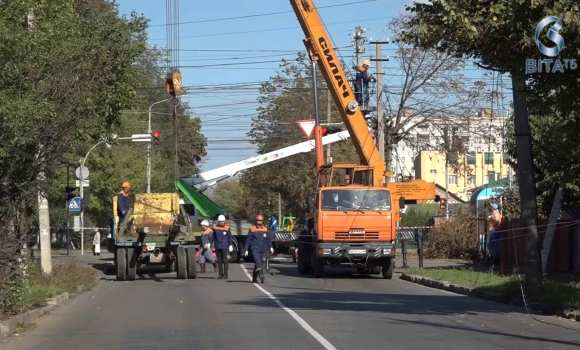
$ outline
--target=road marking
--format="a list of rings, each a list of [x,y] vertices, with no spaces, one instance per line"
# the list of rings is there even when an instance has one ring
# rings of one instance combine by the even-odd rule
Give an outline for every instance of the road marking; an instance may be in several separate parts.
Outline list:
[[[304,320],[295,312],[286,306],[273,295],[258,284],[257,283],[253,283],[257,288],[271,299],[282,309],[288,313],[311,335],[327,350],[338,350],[333,345],[315,330]],[[249,279],[252,280],[252,276],[247,270],[244,265],[240,264],[240,266]]]

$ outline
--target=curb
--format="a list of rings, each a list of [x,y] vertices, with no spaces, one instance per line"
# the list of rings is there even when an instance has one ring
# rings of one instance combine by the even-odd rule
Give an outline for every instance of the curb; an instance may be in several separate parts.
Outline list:
[[[52,298],[47,299],[47,305],[24,313],[22,314],[11,317],[7,320],[0,322],[0,339],[6,338],[16,333],[18,327],[23,325],[25,326],[36,323],[43,315],[51,311],[69,299],[68,293],[63,293]]]
[[[496,302],[498,303],[526,307],[522,300],[508,300],[498,294],[477,289],[452,284],[446,281],[439,281],[420,276],[407,274],[403,272],[399,278],[406,281],[423,285],[432,288],[444,290],[458,294]],[[538,303],[529,303],[528,307],[532,310],[548,315],[555,315],[564,318],[574,320],[580,322],[580,312],[571,310],[556,310],[544,304]]]

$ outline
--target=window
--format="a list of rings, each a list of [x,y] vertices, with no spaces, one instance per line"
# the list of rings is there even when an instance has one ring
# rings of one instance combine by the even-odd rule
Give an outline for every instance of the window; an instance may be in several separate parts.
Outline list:
[[[449,175],[448,178],[448,184],[453,185],[457,185],[457,175]]]
[[[507,152],[503,152],[503,164],[509,164],[510,158],[509,154]]]
[[[493,164],[494,156],[492,152],[485,152],[485,164]]]
[[[475,176],[471,175],[467,177],[467,185],[475,185]]]
[[[428,150],[428,149],[430,138],[428,134],[417,134],[417,148],[420,150]]]
[[[491,183],[495,181],[496,179],[496,173],[492,171],[488,172],[488,183]]]
[[[477,152],[481,152],[481,147],[477,147]]]
[[[391,200],[389,191],[383,190],[351,189],[339,190],[323,190],[321,208],[324,211],[339,211],[362,210],[368,209],[373,210],[382,210],[389,211],[391,210],[390,203]]]
[[[436,175],[437,174],[437,170],[435,169],[431,169],[430,172],[431,175]]]
[[[474,152],[468,152],[467,155],[467,163],[470,164],[476,164],[476,153]]]
[[[401,157],[401,162],[404,163],[405,163],[405,157]]]

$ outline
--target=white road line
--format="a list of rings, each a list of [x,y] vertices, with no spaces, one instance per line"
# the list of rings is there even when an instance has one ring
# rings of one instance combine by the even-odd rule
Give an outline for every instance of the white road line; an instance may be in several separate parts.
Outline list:
[[[327,350],[337,350],[337,348],[335,347],[327,340],[314,329],[294,311],[287,307],[273,295],[266,290],[257,283],[253,283],[257,288],[271,299],[282,309],[288,313],[311,335]],[[244,272],[251,281],[252,277],[243,264],[239,264]]]

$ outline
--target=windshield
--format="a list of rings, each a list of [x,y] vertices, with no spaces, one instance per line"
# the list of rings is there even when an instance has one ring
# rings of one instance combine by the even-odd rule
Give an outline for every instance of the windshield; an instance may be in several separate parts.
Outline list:
[[[391,210],[391,200],[389,191],[385,190],[365,189],[335,189],[331,190],[323,190],[321,203],[323,211],[341,211],[358,210],[389,211]]]

